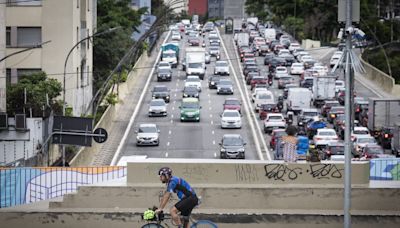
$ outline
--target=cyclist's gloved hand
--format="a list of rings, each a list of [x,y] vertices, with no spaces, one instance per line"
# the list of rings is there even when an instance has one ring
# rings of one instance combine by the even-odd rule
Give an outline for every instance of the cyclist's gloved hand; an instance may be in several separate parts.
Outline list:
[[[155,210],[155,213],[158,214],[162,213],[163,211],[164,210],[159,208]]]

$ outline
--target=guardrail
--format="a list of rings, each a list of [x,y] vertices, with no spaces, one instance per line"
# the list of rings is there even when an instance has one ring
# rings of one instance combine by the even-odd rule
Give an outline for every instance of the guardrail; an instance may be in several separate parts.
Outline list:
[[[30,203],[62,196],[65,194],[75,192],[79,186],[88,185],[120,178],[125,177],[127,173],[126,167],[108,166],[110,167],[35,167],[13,168],[0,168],[0,208],[13,206]]]

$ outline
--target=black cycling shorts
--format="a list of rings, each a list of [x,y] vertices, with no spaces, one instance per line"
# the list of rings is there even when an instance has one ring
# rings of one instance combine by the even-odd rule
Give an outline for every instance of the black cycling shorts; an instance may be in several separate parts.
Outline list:
[[[177,203],[175,205],[176,208],[180,211],[182,216],[188,216],[190,215],[192,210],[198,203],[198,199],[196,195],[190,195],[192,196],[185,197]]]

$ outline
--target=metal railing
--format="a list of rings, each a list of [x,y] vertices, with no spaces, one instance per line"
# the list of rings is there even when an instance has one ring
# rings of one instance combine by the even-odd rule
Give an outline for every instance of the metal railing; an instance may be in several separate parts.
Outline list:
[[[127,173],[126,167],[109,166],[107,167],[34,167],[12,168],[0,168],[0,208],[8,207],[35,202],[62,196],[65,194],[75,192],[78,188],[80,186],[93,184],[125,177]]]

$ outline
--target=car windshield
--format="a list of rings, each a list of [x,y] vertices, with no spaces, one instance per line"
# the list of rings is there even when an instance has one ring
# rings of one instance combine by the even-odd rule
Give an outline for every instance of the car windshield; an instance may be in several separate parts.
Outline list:
[[[232,82],[227,80],[220,80],[219,84],[222,85],[232,85]]]
[[[153,91],[156,92],[164,92],[168,91],[167,87],[163,87],[159,86],[160,87],[154,87]]]
[[[339,112],[343,111],[344,113],[344,107],[332,107],[331,110],[331,112]]]
[[[156,127],[152,127],[150,126],[148,127],[140,127],[139,129],[139,133],[153,133],[157,132],[157,131]]]
[[[243,142],[241,138],[237,137],[225,137],[223,141],[223,145],[228,146],[243,146]]]
[[[357,141],[359,143],[375,143],[375,142],[374,138],[358,138]]]
[[[223,117],[239,117],[240,116],[238,112],[224,112],[223,115]]]
[[[200,82],[200,79],[196,77],[188,77],[186,80],[186,82]]]
[[[273,120],[274,121],[278,120],[282,120],[282,117],[280,116],[269,116],[269,120]]]
[[[164,106],[165,105],[165,101],[163,100],[153,100],[150,102],[150,106]]]
[[[336,135],[335,132],[329,131],[320,131],[318,135],[323,136],[335,136]]]
[[[354,134],[369,134],[369,131],[365,130],[354,130]]]
[[[229,65],[225,62],[216,62],[216,66],[221,67],[225,67]]]
[[[182,108],[193,109],[199,109],[199,103],[195,102],[183,102],[182,104]]]
[[[159,68],[165,67],[163,68],[167,67],[170,68],[170,67],[169,63],[159,63]]]
[[[236,100],[226,100],[225,103],[227,105],[240,105],[240,102]]]
[[[164,74],[169,74],[170,72],[170,70],[165,68],[161,68],[159,71],[159,73]]]
[[[303,115],[306,116],[318,116],[318,112],[303,112]]]
[[[189,63],[188,66],[190,68],[202,68],[202,63]]]
[[[268,100],[272,99],[272,96],[268,94],[259,94],[258,98],[261,99],[268,99]]]
[[[383,152],[382,148],[378,147],[368,147],[368,153],[373,154],[383,154]]]
[[[187,92],[185,93],[190,92],[197,92],[198,91],[196,87],[191,86],[187,86],[184,88],[184,92]]]
[[[331,146],[330,148],[331,154],[342,155],[344,154],[345,148],[344,146]]]

